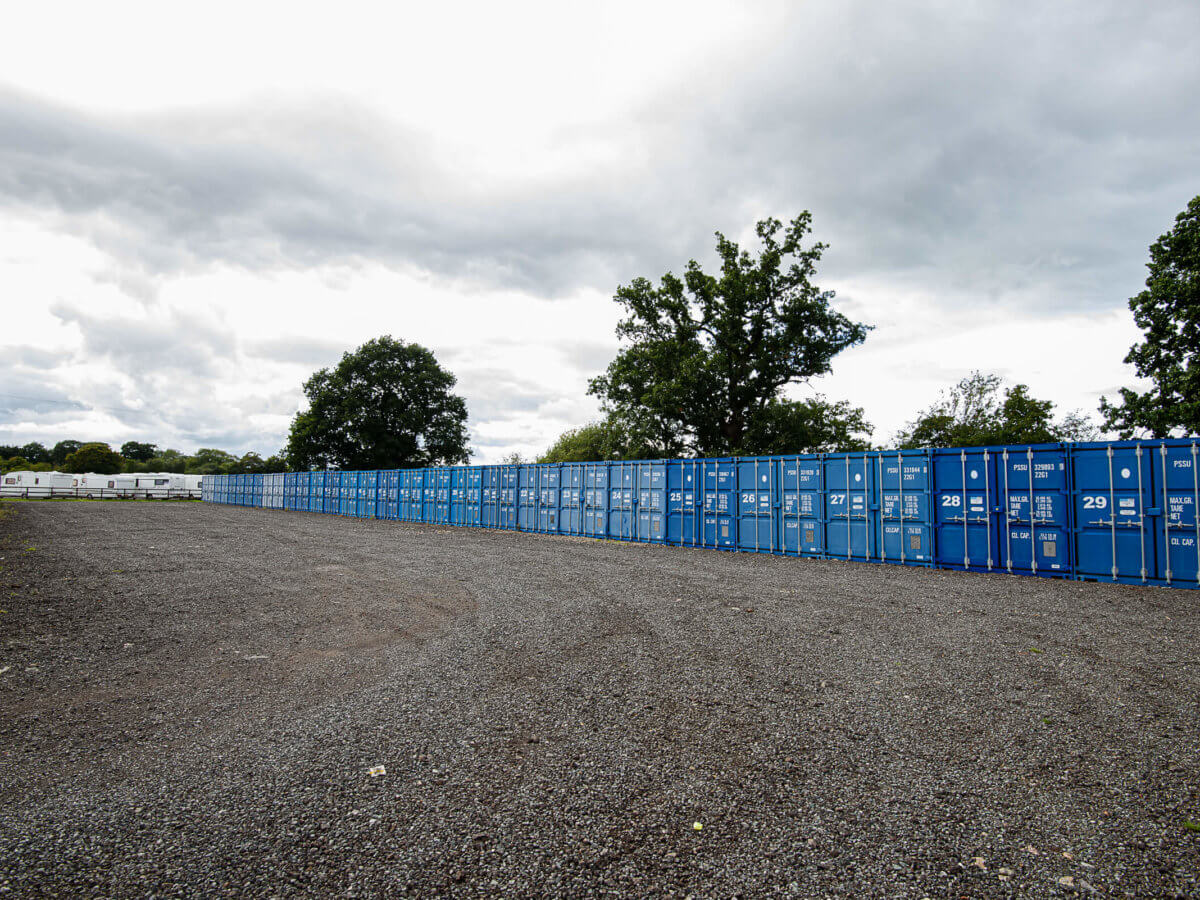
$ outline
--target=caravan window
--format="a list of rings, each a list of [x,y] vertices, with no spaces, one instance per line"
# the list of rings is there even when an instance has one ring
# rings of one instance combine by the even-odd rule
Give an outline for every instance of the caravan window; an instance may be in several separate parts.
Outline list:
[[[154,483],[156,487],[169,484],[169,479],[155,479]]]

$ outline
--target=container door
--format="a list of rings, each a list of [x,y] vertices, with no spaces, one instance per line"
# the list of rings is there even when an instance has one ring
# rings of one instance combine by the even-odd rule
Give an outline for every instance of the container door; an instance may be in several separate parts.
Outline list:
[[[867,454],[826,457],[824,461],[824,478],[826,489],[826,530],[827,554],[833,558],[856,559],[871,559],[874,546],[870,516],[870,506],[872,498],[873,468]]]
[[[704,508],[702,545],[719,549],[735,549],[737,544],[736,527],[736,498],[737,470],[735,462],[705,460],[702,467],[702,476],[704,488]]]
[[[823,556],[825,545],[825,526],[823,520],[822,469],[820,458],[814,455],[782,459],[779,465],[779,490],[781,501],[782,548],[785,553],[808,556]]]
[[[998,474],[1002,508],[999,533],[999,561],[1006,571],[1021,574],[1044,575],[1071,575],[1073,570],[1070,549],[1070,510],[1066,451],[1062,448],[1010,448],[1000,451]]]
[[[1157,577],[1170,585],[1180,587],[1200,587],[1200,518],[1197,513],[1200,508],[1200,473],[1197,441],[1160,444],[1155,474],[1160,510],[1159,525],[1156,529],[1157,558]]]
[[[677,545],[696,546],[700,544],[702,523],[699,504],[701,463],[697,460],[678,460],[667,463],[667,527],[666,542]]]
[[[999,564],[997,523],[992,512],[999,508],[996,479],[996,455],[994,451],[981,449],[934,451],[934,485],[936,561],[940,567],[992,572]]]
[[[562,533],[575,534],[583,534],[584,466],[575,464],[562,464],[558,471],[559,480],[558,531]]]
[[[667,480],[665,463],[644,463],[638,465],[637,518],[638,525],[637,535],[640,540],[659,542],[665,540],[666,534]]]
[[[1154,527],[1144,514],[1155,495],[1152,480],[1154,454],[1139,444],[1089,445],[1075,448],[1071,455],[1076,533],[1076,573],[1088,576],[1141,583],[1154,576]]]
[[[636,526],[633,513],[633,502],[635,487],[635,465],[628,463],[612,463],[609,470],[609,500],[608,537],[629,540],[634,539]]]
[[[599,537],[607,537],[609,493],[608,464],[603,463],[585,465],[584,480],[584,534]]]
[[[524,531],[536,531],[538,526],[538,493],[537,480],[538,476],[537,467],[533,466],[521,466],[518,472],[518,529]]]
[[[931,565],[933,556],[933,539],[931,522],[930,461],[927,453],[919,451],[880,453],[876,455],[876,483],[879,496],[878,509],[878,558],[888,562],[915,565]]]
[[[776,545],[774,513],[775,501],[775,464],[771,459],[756,458],[748,460],[738,460],[737,467],[738,549],[760,552],[775,552]]]

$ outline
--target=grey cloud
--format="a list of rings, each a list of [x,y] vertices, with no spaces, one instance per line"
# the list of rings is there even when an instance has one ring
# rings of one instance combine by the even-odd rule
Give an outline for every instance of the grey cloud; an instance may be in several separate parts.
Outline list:
[[[297,337],[272,339],[248,342],[243,349],[250,356],[278,362],[291,363],[316,368],[335,365],[348,349],[343,343],[312,338],[301,338]]]
[[[1200,81],[1200,6],[1179,4],[1148,9],[1090,3],[1062,12],[1062,6],[934,4],[914,16],[911,8],[846,3],[819,25],[848,39],[819,42],[800,32],[790,35],[735,98],[725,95],[734,122],[700,130],[713,159],[733,160],[731,176],[783,211],[806,206],[815,210],[817,235],[832,243],[823,268],[826,277],[914,273],[935,292],[934,301],[1019,302],[1023,313],[1117,305],[1140,285],[1146,246],[1200,188],[1200,118],[1178,114],[1191,106],[1191,86]],[[1041,295],[1035,300],[1020,297],[1023,290]]]
[[[0,369],[0,424],[9,424],[26,421],[32,416],[36,416],[37,421],[51,423],[77,418],[79,413],[88,409],[86,405],[71,397],[69,393],[59,386],[47,380],[43,372],[33,376],[17,367],[5,364]]]
[[[832,244],[821,270],[822,282],[869,275],[930,290],[933,303],[1012,303],[1031,313],[1057,309],[1114,307],[1140,285],[1146,247],[1200,187],[1200,118],[1187,115],[1200,74],[1200,6],[1184,2],[1146,8],[1090,1],[1071,5],[930,3],[886,8],[873,3],[804,4],[780,33],[775,49],[738,72],[691,73],[629,115],[558,135],[567,144],[612,143],[620,161],[551,178],[480,187],[445,166],[424,139],[346,103],[270,109],[225,109],[150,118],[96,119],[15,94],[0,95],[0,203],[58,215],[136,272],[123,282],[134,296],[152,289],[156,275],[218,262],[260,270],[370,261],[554,296],[582,284],[609,290],[635,276],[678,271],[689,257],[711,258],[712,230],[735,235],[762,215],[814,210],[815,236]]]
[[[169,310],[158,310],[150,316],[133,318],[93,313],[74,305],[59,301],[49,311],[62,322],[77,325],[84,342],[84,354],[90,358],[111,360],[122,373],[134,378],[145,378],[151,373],[177,373],[197,377],[213,376],[219,373],[218,359],[233,357],[237,345],[230,331],[215,326],[204,319]]]
[[[414,267],[442,275],[555,293],[609,271],[606,260],[637,256],[643,242],[627,230],[628,210],[612,208],[608,185],[589,182],[566,191],[464,192],[457,174],[446,170],[417,135],[401,132],[361,111],[323,107],[275,111],[248,136],[240,124],[260,111],[232,110],[159,120],[101,120],[11,93],[0,94],[0,205],[58,215],[60,226],[83,234],[138,273],[138,277],[105,276],[140,296],[153,287],[153,275],[192,269],[216,262],[254,269],[285,269],[369,260],[397,267]]]
[[[62,359],[61,354],[29,346],[16,346],[3,349],[3,356],[10,365],[31,369],[49,369],[57,367]]]
[[[610,343],[580,339],[561,344],[558,348],[565,365],[591,377],[602,374],[615,357],[619,348],[615,339]]]
[[[471,423],[487,422],[508,417],[515,413],[534,412],[544,405],[561,397],[561,392],[551,387],[518,377],[505,370],[488,368],[459,370],[456,391],[466,399]]]

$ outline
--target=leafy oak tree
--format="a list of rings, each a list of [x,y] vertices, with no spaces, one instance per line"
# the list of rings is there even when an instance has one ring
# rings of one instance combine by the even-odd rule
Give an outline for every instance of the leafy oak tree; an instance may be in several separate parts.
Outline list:
[[[63,440],[56,443],[51,451],[51,460],[55,465],[59,465],[63,464],[68,456],[82,447],[82,442],[75,440]]]
[[[873,428],[866,420],[864,408],[853,407],[846,401],[830,401],[820,395],[806,400],[780,399],[768,403],[754,419],[748,432],[747,443],[755,448],[754,453],[770,455],[819,452],[858,451],[871,449],[870,438]]]
[[[439,365],[428,348],[384,336],[368,341],[352,353],[345,353],[336,367],[318,370],[303,386],[310,406],[293,419],[285,454],[292,468],[384,469],[463,463],[469,459],[466,402],[451,392],[457,378]]]
[[[1196,196],[1176,218],[1174,227],[1151,246],[1146,288],[1128,301],[1136,323],[1144,334],[1143,340],[1132,347],[1123,361],[1133,365],[1138,376],[1153,382],[1150,389],[1142,393],[1129,388],[1120,388],[1121,403],[1117,405],[1102,397],[1100,409],[1107,427],[1117,431],[1123,439],[1147,435],[1156,438],[1200,433],[1200,196]]]
[[[802,244],[811,227],[811,215],[806,210],[785,226],[773,217],[759,222],[755,229],[762,248],[754,257],[718,232],[716,247],[721,263],[719,275],[706,274],[695,260],[688,262],[682,279],[668,272],[656,287],[643,277],[619,288],[614,298],[626,312],[616,334],[627,343],[603,375],[590,381],[589,392],[601,398],[604,411],[624,429],[633,443],[646,445],[654,456],[752,454],[766,451],[781,432],[781,420],[800,414],[782,398],[785,386],[828,373],[836,354],[865,340],[868,327],[852,321],[832,308],[833,292],[820,290],[812,281],[825,244]]]
[[[642,459],[658,455],[653,447],[633,440],[628,430],[614,417],[610,416],[564,432],[537,461],[542,463],[604,461],[611,460]]]
[[[110,448],[107,443],[93,442],[83,444],[78,450],[67,456],[64,462],[65,469],[70,472],[83,473],[114,474],[122,472],[123,461],[121,456]]]
[[[120,455],[126,459],[141,462],[147,462],[154,458],[158,453],[158,449],[156,445],[152,443],[145,443],[133,441],[128,441],[121,446]]]
[[[1055,422],[1053,402],[1034,398],[1023,383],[1005,389],[1001,397],[1001,380],[999,376],[975,371],[952,388],[896,436],[896,445],[900,447],[962,447],[1009,444],[1030,444],[1094,439],[1097,435],[1096,426],[1083,414],[1075,411]]]

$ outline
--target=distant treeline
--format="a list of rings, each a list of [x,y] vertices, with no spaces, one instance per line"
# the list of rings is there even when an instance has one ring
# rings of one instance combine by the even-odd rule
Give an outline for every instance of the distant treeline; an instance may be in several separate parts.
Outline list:
[[[219,449],[203,448],[190,455],[174,449],[159,449],[156,444],[128,441],[115,452],[107,443],[64,440],[49,448],[37,441],[20,446],[0,444],[0,471],[6,472],[19,470],[40,471],[92,472],[103,474],[154,472],[169,472],[189,474],[246,474],[286,471],[287,465],[277,454],[265,459],[253,451],[239,457]]]

